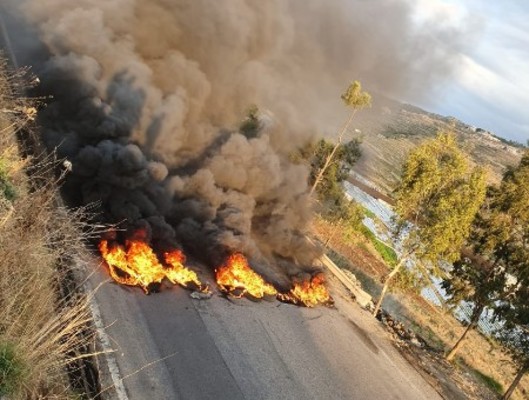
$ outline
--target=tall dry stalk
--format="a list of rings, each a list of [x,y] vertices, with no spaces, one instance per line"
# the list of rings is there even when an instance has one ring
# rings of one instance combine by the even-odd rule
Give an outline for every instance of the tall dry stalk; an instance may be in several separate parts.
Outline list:
[[[34,114],[31,103],[21,97],[20,73],[8,73],[0,59],[0,157],[3,183],[9,186],[11,195],[6,197],[4,192],[0,191],[0,345],[5,344],[11,349],[21,368],[21,373],[17,375],[8,395],[10,400],[27,399],[68,399],[79,396],[71,386],[68,374],[71,370],[72,362],[81,357],[89,357],[85,349],[93,338],[90,329],[90,312],[86,298],[73,282],[65,291],[65,281],[71,279],[75,267],[73,260],[79,257],[83,251],[83,239],[100,233],[88,224],[87,210],[69,210],[59,201],[58,186],[62,178],[56,174],[58,162],[53,155],[37,154],[23,157],[18,145],[25,135],[36,137],[29,127]]]

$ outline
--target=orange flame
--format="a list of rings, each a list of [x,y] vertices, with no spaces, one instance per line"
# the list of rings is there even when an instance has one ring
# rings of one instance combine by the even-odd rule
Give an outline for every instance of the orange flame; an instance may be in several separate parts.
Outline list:
[[[179,250],[175,250],[173,251],[164,253],[165,261],[170,267],[165,269],[166,277],[174,284],[179,284],[187,288],[187,283],[193,282],[196,286],[201,287],[201,283],[198,278],[197,274],[193,271],[186,268],[183,264],[185,261],[185,255]]]
[[[282,293],[278,294],[278,299],[282,301],[290,302],[294,304],[302,304],[307,307],[313,307],[319,304],[332,304],[333,300],[324,284],[324,279],[323,274],[317,274],[309,280],[299,281],[294,281],[294,286],[288,293],[284,294]]]
[[[183,266],[185,258],[181,251],[175,250],[171,252],[165,253],[165,260],[168,266],[164,267],[159,261],[151,247],[143,241],[139,240],[127,240],[125,246],[117,244],[110,247],[107,240],[101,240],[99,247],[101,254],[108,266],[111,277],[117,282],[124,285],[133,286],[140,286],[147,294],[149,286],[154,283],[161,283],[165,277],[174,284],[179,284],[185,287],[192,282],[201,288],[201,284],[195,272],[192,271]]]
[[[234,292],[241,290],[240,294],[235,296],[239,298],[243,296],[247,293],[256,298],[262,298],[266,295],[276,295],[277,291],[273,286],[265,282],[263,278],[249,267],[247,259],[241,253],[235,253],[226,260],[225,264],[216,270],[216,279],[218,284],[222,291],[234,295]]]

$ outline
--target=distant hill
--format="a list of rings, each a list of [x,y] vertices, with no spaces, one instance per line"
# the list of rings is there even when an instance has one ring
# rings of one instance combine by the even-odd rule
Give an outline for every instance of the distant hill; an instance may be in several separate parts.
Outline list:
[[[355,121],[352,134],[356,136],[361,136],[363,141],[362,146],[363,155],[353,169],[356,174],[374,183],[382,191],[387,193],[391,192],[398,182],[400,174],[400,168],[408,152],[426,139],[433,138],[440,129],[452,129],[456,134],[461,147],[475,164],[489,167],[490,172],[489,177],[490,184],[499,182],[507,166],[518,164],[524,149],[523,145],[500,138],[480,128],[474,127],[454,118],[431,113],[413,105],[402,103],[376,95],[372,108],[358,113]]]

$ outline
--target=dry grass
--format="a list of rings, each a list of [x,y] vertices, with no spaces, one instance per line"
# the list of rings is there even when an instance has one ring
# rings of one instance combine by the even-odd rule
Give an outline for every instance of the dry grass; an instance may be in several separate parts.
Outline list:
[[[22,159],[18,150],[16,136],[32,118],[31,105],[16,94],[19,76],[7,73],[0,62],[0,160],[2,171],[0,178],[12,191],[10,197],[0,190],[0,346],[7,350],[3,357],[17,367],[0,371],[5,382],[10,379],[9,386],[0,387],[0,396],[7,393],[10,399],[61,399],[78,398],[79,394],[73,391],[68,380],[67,367],[75,358],[88,356],[81,351],[90,338],[85,334],[91,318],[86,298],[75,291],[63,291],[66,271],[64,266],[82,247],[80,229],[83,225],[83,210],[73,213],[58,205],[57,184],[61,177],[55,179],[53,172],[55,164],[53,159],[44,157],[38,162],[33,159]]]
[[[516,369],[510,357],[505,351],[500,344],[488,337],[476,331],[471,331],[458,355],[460,360],[472,368],[500,383],[505,389],[509,386],[516,373]],[[428,331],[435,334],[434,342],[436,341],[447,350],[453,345],[466,328],[450,314],[429,304],[422,297],[402,296],[398,299],[404,306],[406,313],[403,317],[408,319],[408,323],[415,326],[415,330],[424,336],[428,337]],[[516,400],[529,399],[529,377],[525,376],[512,398]]]
[[[322,242],[327,242],[330,247],[347,258],[353,265],[361,265],[365,273],[369,275],[375,280],[379,282],[386,276],[389,271],[389,267],[385,264],[383,259],[377,252],[372,243],[359,233],[353,237],[348,237],[344,235],[342,231],[322,218],[315,218],[313,221],[313,231],[321,238]]]

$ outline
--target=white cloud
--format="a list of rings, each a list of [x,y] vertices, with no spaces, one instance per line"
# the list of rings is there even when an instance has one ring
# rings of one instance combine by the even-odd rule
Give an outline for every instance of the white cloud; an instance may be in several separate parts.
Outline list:
[[[452,83],[446,85],[446,90],[441,97],[452,101],[436,106],[443,112],[458,116],[465,121],[494,130],[499,134],[525,142],[529,137],[529,116],[527,109],[529,102],[529,26],[526,21],[529,17],[529,3],[522,5],[518,2],[505,1],[500,3],[471,0],[456,1],[452,0],[415,0],[418,21],[430,22],[434,24],[459,23],[465,23],[465,18],[471,17],[471,21],[475,22],[481,30],[476,45],[466,49],[461,56],[461,63]]]
[[[414,16],[417,23],[422,23],[436,21],[435,23],[459,25],[467,16],[467,9],[461,4],[448,2],[441,0],[414,0],[415,15]]]

